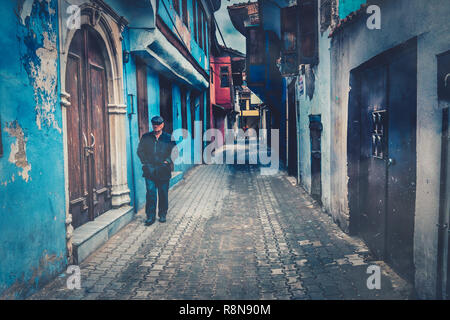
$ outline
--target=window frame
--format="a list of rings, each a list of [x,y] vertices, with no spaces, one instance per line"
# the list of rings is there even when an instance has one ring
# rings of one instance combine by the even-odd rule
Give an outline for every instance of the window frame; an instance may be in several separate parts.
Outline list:
[[[181,9],[183,24],[184,22],[185,26],[189,28],[188,15],[189,17],[187,5],[187,0],[181,0]]]
[[[197,27],[198,27],[197,24],[197,0],[193,0],[192,4],[193,10],[193,16],[194,34],[194,39],[197,43],[198,42]]]
[[[181,0],[172,0],[173,7],[176,13],[180,16],[180,3],[179,1]]]
[[[229,71],[230,70],[228,66],[221,66],[220,69],[220,87],[223,88],[229,88],[231,87]],[[226,85],[224,85],[223,77],[226,77]]]
[[[198,24],[198,29],[197,27],[198,37],[198,43],[201,49],[202,48],[203,50],[203,13],[203,9],[199,1],[198,3],[197,1]]]

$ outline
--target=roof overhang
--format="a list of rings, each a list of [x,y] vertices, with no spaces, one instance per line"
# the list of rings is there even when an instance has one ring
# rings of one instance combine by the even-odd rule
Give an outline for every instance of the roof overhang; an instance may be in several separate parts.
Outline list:
[[[191,63],[186,57],[182,55],[178,49],[174,47],[170,41],[160,32],[158,28],[152,29],[130,29],[130,51],[134,54],[139,56],[146,62],[148,66],[157,71],[166,73],[169,78],[181,81],[188,85],[200,90],[208,88],[209,82]]]

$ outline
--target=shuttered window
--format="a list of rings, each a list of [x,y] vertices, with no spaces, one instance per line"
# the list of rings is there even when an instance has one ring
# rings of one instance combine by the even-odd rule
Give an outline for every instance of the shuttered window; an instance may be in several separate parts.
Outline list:
[[[203,49],[203,19],[202,10],[201,6],[199,2],[197,2],[198,21],[198,42],[199,46]]]
[[[192,4],[193,12],[193,16],[194,34],[194,38],[196,42],[198,42],[197,27],[197,0],[193,0],[193,6]]]
[[[299,47],[299,64],[313,64],[317,63],[318,59],[318,17],[317,6],[318,2],[315,0],[301,0],[299,7],[299,22],[300,26]]]
[[[189,28],[188,18],[187,1],[188,0],[182,0],[182,13],[183,23]]]
[[[326,31],[330,25],[331,24],[332,6],[332,0],[321,0],[320,3],[320,30],[322,33]]]
[[[180,15],[180,11],[179,2],[181,0],[173,0],[173,7],[177,14]]]
[[[251,28],[249,31],[248,45],[247,48],[248,48],[250,64],[262,64],[264,60],[264,34],[262,29],[256,28]]]

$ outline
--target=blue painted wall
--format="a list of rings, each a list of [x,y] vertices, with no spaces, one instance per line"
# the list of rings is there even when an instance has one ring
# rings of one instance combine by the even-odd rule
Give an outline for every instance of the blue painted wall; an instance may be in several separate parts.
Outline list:
[[[187,27],[182,20],[182,9],[181,0],[159,0],[158,13],[161,18],[172,31],[174,35],[186,44],[192,55],[199,64],[203,68],[209,72],[209,56],[208,45],[203,50],[199,45],[197,41],[195,41],[194,33],[193,2],[192,0],[187,0],[187,10],[189,18],[188,17],[189,23]],[[178,15],[173,7],[173,1],[179,1],[180,15]],[[208,27],[206,23],[207,29],[205,33],[207,44],[209,43]],[[204,8],[206,18],[206,12],[207,8]]]
[[[57,0],[48,1],[31,1],[20,7],[15,1],[5,1],[0,12],[0,28],[2,32],[0,47],[9,49],[1,51],[0,70],[2,81],[0,88],[1,106],[0,112],[4,153],[0,161],[0,298],[21,298],[31,293],[50,279],[62,272],[67,263],[66,255],[65,204],[62,124],[61,108],[59,102],[58,75],[59,71],[58,46]]]
[[[364,4],[368,1],[364,0],[339,0],[339,19],[343,19],[352,12],[358,10],[362,4]]]

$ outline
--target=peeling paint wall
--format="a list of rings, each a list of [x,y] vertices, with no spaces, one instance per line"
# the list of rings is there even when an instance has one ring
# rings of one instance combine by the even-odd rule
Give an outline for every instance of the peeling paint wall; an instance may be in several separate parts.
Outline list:
[[[57,11],[57,0],[22,0],[4,2],[0,11],[0,28],[2,32],[0,47],[9,49],[1,51],[0,68],[1,83],[0,90],[0,113],[4,154],[0,159],[0,298],[24,298],[63,270],[66,264],[63,151],[61,124],[61,111],[59,105],[57,41],[58,36]]]
[[[326,212],[331,212],[331,199],[330,180],[333,173],[330,169],[330,148],[331,138],[330,131],[331,127],[330,120],[330,92],[331,88],[330,77],[331,68],[330,63],[330,40],[328,37],[329,31],[322,33],[318,32],[319,36],[319,64],[312,67],[308,66],[307,71],[315,76],[303,76],[304,81],[314,81],[314,92],[310,100],[308,90],[312,86],[306,83],[306,93],[300,96],[299,103],[300,122],[299,129],[299,145],[301,182],[307,191],[311,192],[311,147],[309,123],[309,115],[321,115],[321,121],[323,125],[323,129],[321,139],[321,172],[322,194],[322,203]]]

